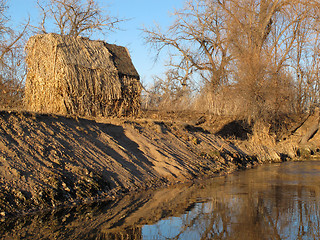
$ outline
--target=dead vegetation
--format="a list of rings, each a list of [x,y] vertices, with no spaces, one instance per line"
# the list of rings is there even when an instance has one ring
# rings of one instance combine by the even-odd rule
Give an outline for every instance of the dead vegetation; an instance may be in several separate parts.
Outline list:
[[[40,11],[40,22],[38,26],[33,26],[34,29],[38,30],[37,33],[44,34],[49,33],[52,28],[52,21],[54,26],[54,32],[61,34],[59,35],[80,36],[87,36],[97,32],[104,34],[111,32],[118,29],[118,24],[126,19],[121,19],[108,13],[105,8],[107,6],[101,6],[97,1],[93,0],[43,0],[41,1],[37,0],[37,5]]]
[[[180,88],[175,88],[173,92],[163,95],[163,100],[168,95],[176,96],[183,92],[183,88],[190,88],[192,83],[198,84],[197,90],[187,102],[185,97],[181,98],[182,105],[187,105],[196,110],[213,114],[238,116],[239,119],[246,119],[250,122],[263,119],[267,125],[276,120],[281,120],[282,116],[303,112],[314,104],[319,102],[319,72],[319,27],[319,1],[296,0],[292,1],[282,0],[278,1],[268,0],[230,0],[224,1],[190,0],[185,3],[184,8],[176,10],[173,14],[175,20],[167,30],[163,30],[159,27],[145,29],[145,39],[159,54],[167,49],[171,60],[168,64],[172,72],[179,73],[179,78],[184,80],[180,83]],[[171,76],[172,86],[176,85],[177,76]]]
[[[72,114],[82,116],[111,116],[109,115],[121,116],[136,115],[140,109],[140,99],[141,87],[138,74],[132,63],[128,52],[126,48],[114,45],[107,44],[101,41],[92,41],[86,38],[79,37],[65,36],[54,34],[44,34],[35,36],[29,39],[26,49],[28,54],[27,58],[28,72],[26,83],[25,98],[25,104],[27,109],[31,111],[64,114]]]
[[[19,109],[23,108],[24,80],[26,72],[24,59],[25,55],[23,50],[25,39],[27,32],[28,23],[23,24],[22,29],[18,28],[11,28],[10,18],[7,14],[8,5],[6,0],[0,0],[0,109]]]

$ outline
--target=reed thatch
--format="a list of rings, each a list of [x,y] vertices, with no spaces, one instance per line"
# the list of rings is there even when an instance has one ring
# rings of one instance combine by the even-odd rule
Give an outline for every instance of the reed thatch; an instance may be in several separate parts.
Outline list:
[[[129,54],[126,48],[106,43],[102,41],[92,41],[87,38],[79,37],[63,36],[51,33],[31,37],[26,45],[28,70],[26,82],[25,99],[26,106],[30,111],[64,114],[73,114],[83,116],[134,115],[139,112],[141,103],[140,96],[142,87],[139,80],[139,76],[132,62]]]

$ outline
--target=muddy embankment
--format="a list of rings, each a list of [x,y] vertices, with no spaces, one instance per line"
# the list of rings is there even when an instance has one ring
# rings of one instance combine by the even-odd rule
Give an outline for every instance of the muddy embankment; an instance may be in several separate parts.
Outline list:
[[[262,235],[267,236],[271,239],[277,239],[281,236],[287,234],[288,221],[291,222],[292,215],[299,216],[300,212],[305,212],[317,215],[318,198],[320,191],[318,174],[314,174],[320,167],[320,162],[314,163],[309,162],[304,164],[290,162],[282,167],[277,164],[249,170],[227,176],[223,176],[161,188],[157,190],[150,190],[130,193],[114,200],[98,201],[83,205],[77,205],[65,208],[57,208],[23,216],[12,217],[0,222],[0,235],[4,239],[119,239],[171,239],[184,238],[193,232],[199,232],[198,237],[188,237],[192,239],[257,239]],[[312,226],[312,229],[319,229],[318,220],[301,222],[302,225]],[[306,204],[304,208],[296,204],[296,197],[288,198],[288,195],[297,196]],[[275,184],[278,179],[282,179],[280,184]],[[292,185],[292,181],[300,183]],[[172,229],[174,234],[169,237]],[[298,178],[308,176],[303,180]],[[275,227],[274,222],[280,223]],[[290,185],[281,185],[285,182]],[[298,239],[298,230],[297,235],[294,239]],[[240,220],[240,224],[234,223]],[[158,226],[146,226],[155,224]]]
[[[142,226],[146,224],[152,224],[167,216],[178,216],[198,202],[197,198],[203,193],[202,197],[208,195],[207,188],[199,189],[199,185],[186,184],[182,184],[175,187],[164,188],[157,191],[144,191],[134,194],[129,194],[121,198],[113,200],[91,203],[86,205],[76,206],[65,209],[57,209],[54,211],[46,211],[34,216],[31,214],[23,217],[11,218],[0,224],[0,235],[9,239],[22,238],[26,236],[33,236],[37,239],[46,239],[50,238],[61,239],[141,239]],[[219,192],[215,193],[219,197]],[[223,178],[220,183],[223,184]]]
[[[201,178],[207,178],[221,174],[229,173],[238,169],[248,168],[266,161],[281,161],[290,157],[294,158],[297,153],[301,155],[309,155],[317,152],[318,132],[310,134],[310,130],[319,119],[317,114],[310,115],[295,125],[276,142],[275,138],[267,137],[263,135],[244,138],[230,136],[230,132],[237,132],[232,121],[222,124],[211,117],[201,117],[194,120],[180,118],[180,122],[174,117],[158,121],[159,116],[150,118],[130,120],[126,119],[88,119],[22,112],[0,111],[0,216],[5,217],[10,215],[83,202],[94,201],[100,198],[113,199],[119,195],[127,192],[160,187]],[[241,129],[241,135],[248,136],[245,129]],[[304,147],[299,150],[299,144]],[[306,139],[306,134],[311,135]]]
[[[216,204],[215,209],[220,209],[227,205],[228,199],[231,195],[225,194],[225,190],[226,180],[222,176],[213,181],[206,181],[199,184],[188,183],[160,189],[156,191],[150,190],[140,192],[133,194],[127,194],[122,198],[118,198],[114,200],[93,202],[89,204],[57,209],[50,211],[45,211],[35,215],[31,214],[21,217],[12,217],[3,222],[0,222],[0,235],[5,239],[20,239],[26,237],[36,239],[142,239],[142,226],[153,224],[166,217],[178,216],[193,208],[196,204],[201,202],[207,197],[214,200]],[[199,212],[197,218],[201,219],[208,217],[204,208],[204,213]],[[221,216],[217,214],[215,221],[221,221]],[[198,221],[190,216],[191,221]],[[228,219],[227,216],[222,219]]]

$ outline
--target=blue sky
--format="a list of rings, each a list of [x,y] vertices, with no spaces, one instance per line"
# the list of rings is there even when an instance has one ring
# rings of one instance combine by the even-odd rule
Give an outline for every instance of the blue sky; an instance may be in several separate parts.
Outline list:
[[[131,20],[124,22],[120,25],[121,30],[104,37],[105,36],[97,37],[108,42],[127,47],[131,55],[133,62],[141,77],[144,83],[152,83],[152,76],[156,75],[160,76],[165,70],[164,64],[165,60],[164,54],[155,64],[154,59],[156,53],[152,48],[144,43],[142,28],[145,26],[148,27],[152,27],[156,23],[160,25],[165,30],[174,20],[169,13],[175,11],[173,10],[182,8],[185,0],[112,0],[108,1],[98,0],[100,6],[106,6],[107,12],[114,16]],[[8,14],[10,15],[13,25],[17,26],[30,17],[31,21],[34,23],[38,21],[38,10],[36,6],[36,0],[8,0],[9,9]]]

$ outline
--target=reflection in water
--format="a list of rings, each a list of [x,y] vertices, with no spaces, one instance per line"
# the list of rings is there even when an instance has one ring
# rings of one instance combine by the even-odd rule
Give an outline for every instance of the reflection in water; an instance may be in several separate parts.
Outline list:
[[[199,203],[190,211],[178,217],[171,217],[165,220],[160,221],[154,225],[150,226],[144,226],[142,232],[146,239],[320,239],[319,205],[320,201],[319,191],[320,175],[320,162],[315,162],[291,163],[293,162],[279,165],[270,165],[228,176],[224,185],[214,189],[220,193],[205,203]],[[208,192],[212,191],[211,187]]]
[[[320,215],[319,210],[320,196],[320,162],[290,162],[276,165],[268,165],[191,185],[181,185],[175,188],[152,191],[126,196],[122,199],[114,201],[95,203],[89,205],[57,210],[53,212],[11,219],[0,223],[0,235],[5,239],[31,238],[36,239],[178,239],[320,239]]]

